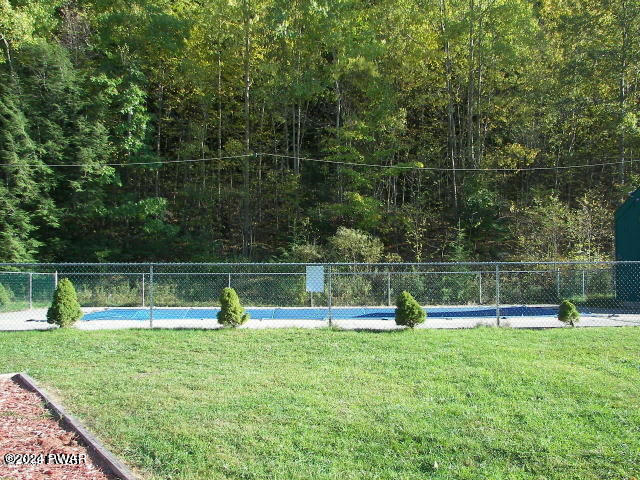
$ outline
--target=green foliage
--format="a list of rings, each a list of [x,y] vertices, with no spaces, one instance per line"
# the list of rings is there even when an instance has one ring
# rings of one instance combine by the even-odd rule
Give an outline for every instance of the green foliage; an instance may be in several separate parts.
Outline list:
[[[594,308],[602,308],[613,309],[618,308],[620,304],[618,299],[616,297],[615,293],[600,293],[596,294],[589,294],[586,298],[582,296],[574,296],[568,300],[578,306]]]
[[[580,317],[579,313],[575,305],[571,302],[567,300],[563,300],[559,307],[558,315],[558,319],[562,322],[571,326],[574,326],[576,322],[578,322]]]
[[[241,305],[236,291],[232,288],[227,287],[222,290],[220,297],[221,310],[218,312],[217,317],[219,323],[224,326],[236,327],[245,323],[249,318],[249,316]]]
[[[333,276],[332,287],[333,302],[338,305],[352,306],[380,304],[381,297],[377,297],[374,295],[372,283],[366,276],[356,274],[354,275],[339,275]]]
[[[41,243],[37,240],[35,233],[38,223],[47,217],[47,208],[50,202],[40,197],[48,191],[49,171],[37,155],[37,149],[28,132],[28,123],[24,114],[20,108],[16,84],[8,77],[0,74],[0,180],[0,251],[0,261],[9,262],[32,261]],[[36,164],[40,168],[26,168],[26,164]]]
[[[383,245],[381,240],[362,231],[343,227],[339,227],[335,235],[329,239],[329,244],[331,251],[331,256],[335,261],[346,262],[378,262],[382,256],[383,252]]]
[[[408,291],[403,291],[398,297],[396,301],[395,321],[397,325],[407,326],[413,328],[417,325],[423,323],[426,319],[426,312]]]
[[[378,227],[383,217],[382,204],[377,198],[366,196],[356,192],[346,192],[344,201],[331,206],[331,215],[340,217],[346,219],[360,229],[364,231],[369,231]]]
[[[133,8],[124,1],[0,0],[0,193],[0,261],[57,260],[137,261],[142,260],[299,259],[303,261],[378,261],[391,251],[408,260],[473,259],[607,259],[612,255],[611,216],[623,193],[639,180],[632,158],[639,148],[640,50],[633,47],[640,34],[640,9],[635,2],[602,2],[586,7],[579,2],[505,0],[422,4],[414,0],[399,2],[290,2],[270,0],[237,3],[140,0]],[[284,157],[226,158],[250,150],[289,155]],[[574,164],[598,164],[609,158],[612,164],[578,169],[564,168]],[[456,299],[458,285],[440,288],[448,298]],[[323,157],[333,164],[302,161],[300,157]],[[457,228],[465,233],[456,238],[449,234]],[[496,174],[484,168],[512,169]],[[575,26],[597,24],[595,31]],[[44,165],[73,164],[71,169]],[[530,173],[516,170],[543,167]]]
[[[126,278],[115,276],[111,276],[106,278],[84,278],[82,284],[76,286],[77,296],[79,304],[84,307],[101,306],[140,306],[142,297],[141,286],[139,282],[134,282],[131,285],[131,278]],[[160,286],[154,286],[154,297],[159,305],[171,305],[162,301],[157,298],[162,290]]]
[[[11,300],[11,291],[3,286],[4,285],[0,284],[0,308],[5,307],[8,305]]]
[[[58,282],[58,286],[54,292],[53,299],[51,306],[47,312],[47,322],[51,324],[55,324],[61,327],[69,327],[82,317],[83,313],[78,302],[75,289],[71,281],[67,278],[63,278]]]
[[[309,263],[316,263],[325,261],[326,257],[326,253],[322,246],[305,243],[303,244],[294,244],[286,251],[282,257],[282,261]]]
[[[478,277],[474,274],[459,274],[450,274],[442,275],[436,280],[439,285],[439,296],[435,296],[434,300],[438,302],[450,304],[463,304],[478,301]]]
[[[555,194],[538,189],[532,193],[531,205],[515,210],[511,230],[516,240],[514,253],[522,259],[557,260],[563,257],[581,260],[603,260],[609,258],[604,252],[612,242],[613,231],[611,224],[613,215],[606,206],[606,201],[600,192],[591,191],[574,200],[578,208],[572,209]]]
[[[455,239],[451,242],[450,249],[450,254],[448,260],[454,262],[467,262],[472,260],[472,257],[466,234],[463,228],[459,226],[455,230],[456,234]]]

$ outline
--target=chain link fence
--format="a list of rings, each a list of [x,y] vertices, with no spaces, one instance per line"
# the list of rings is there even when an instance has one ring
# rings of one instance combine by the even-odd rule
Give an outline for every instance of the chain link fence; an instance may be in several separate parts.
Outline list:
[[[330,322],[353,328],[388,328],[393,326],[395,298],[406,289],[427,310],[427,327],[470,327],[482,324],[534,327],[560,326],[557,320],[558,303],[566,299],[576,304],[581,313],[583,325],[604,326],[640,324],[640,262],[544,262],[496,263],[470,262],[465,263],[307,264],[290,263],[130,264],[120,263],[0,264],[0,329],[9,330],[47,328],[46,313],[58,281],[67,277],[74,285],[85,316],[78,324],[79,328],[158,327],[215,327],[220,293],[224,287],[233,287],[250,314],[254,326],[286,325],[305,326]]]

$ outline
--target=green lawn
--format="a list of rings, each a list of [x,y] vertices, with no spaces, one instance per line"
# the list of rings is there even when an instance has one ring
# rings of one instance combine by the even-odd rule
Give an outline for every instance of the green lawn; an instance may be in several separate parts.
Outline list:
[[[20,312],[29,309],[29,301],[12,301],[5,305],[0,305],[0,313],[9,312]],[[51,301],[33,301],[32,306],[34,309],[39,308],[47,308],[51,305]]]
[[[158,479],[563,479],[629,479],[640,474],[640,328],[528,330],[484,328],[451,331],[347,332],[328,330],[148,331],[65,331],[0,333],[0,371],[26,371],[58,395],[111,449],[149,478]]]

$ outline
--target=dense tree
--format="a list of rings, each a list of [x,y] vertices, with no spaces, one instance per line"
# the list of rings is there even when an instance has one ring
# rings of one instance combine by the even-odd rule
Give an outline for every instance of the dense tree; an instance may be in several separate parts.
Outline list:
[[[612,211],[640,181],[637,158],[640,147],[640,6],[631,0],[543,0],[442,0],[432,3],[416,0],[364,2],[357,0],[238,0],[136,0],[130,1],[0,0],[0,261],[49,260],[151,260],[282,259],[306,261],[341,260],[536,259],[603,259],[612,256]]]
[[[56,209],[48,195],[49,185],[53,178],[51,170],[38,158],[36,145],[28,133],[28,124],[24,114],[19,107],[18,97],[15,93],[16,87],[11,78],[5,76],[0,78],[0,165],[0,250],[0,259],[5,262],[32,261],[42,243],[36,239],[38,226],[57,225],[57,214]]]

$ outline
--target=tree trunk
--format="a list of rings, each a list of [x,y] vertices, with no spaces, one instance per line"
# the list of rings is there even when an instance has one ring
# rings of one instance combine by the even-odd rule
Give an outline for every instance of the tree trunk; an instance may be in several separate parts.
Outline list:
[[[218,52],[217,67],[218,65],[217,78],[218,116],[218,171],[217,180],[218,202],[218,214],[220,219],[221,189],[221,179],[222,157],[222,103],[221,80],[221,51],[219,48]]]
[[[621,33],[622,37],[619,88],[619,105],[620,125],[623,122],[626,115],[626,95],[627,91],[626,80],[627,60],[628,38],[627,3],[623,0],[622,6]],[[618,140],[619,159],[620,163],[619,166],[620,184],[625,185],[625,135],[624,128],[621,128]]]
[[[456,141],[456,129],[454,115],[452,80],[452,69],[450,52],[446,21],[447,21],[445,0],[440,0],[440,25],[443,38],[445,54],[445,72],[446,78],[447,100],[448,139],[447,155],[451,164],[452,170],[453,197],[455,211],[458,207],[457,181],[456,170],[456,164],[455,159],[457,154]]]
[[[250,76],[251,32],[250,21],[251,23],[250,8],[248,0],[243,0],[243,19],[244,41],[243,63],[244,77],[244,121],[245,125],[244,140],[245,154],[249,156],[250,152],[250,94],[251,80]],[[243,183],[241,217],[242,253],[243,257],[248,257],[250,253],[250,228],[251,226],[249,198],[249,159],[245,156],[242,161]]]

